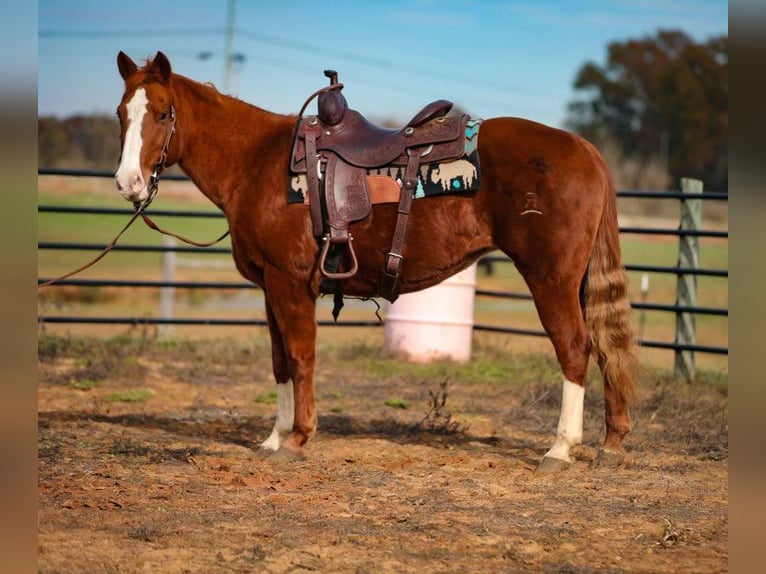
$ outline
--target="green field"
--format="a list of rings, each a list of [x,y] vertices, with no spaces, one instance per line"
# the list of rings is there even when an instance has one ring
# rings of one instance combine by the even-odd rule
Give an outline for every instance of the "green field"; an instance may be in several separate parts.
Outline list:
[[[147,317],[158,315],[159,295],[158,290],[137,288],[52,287],[40,292],[39,315],[60,315]],[[174,299],[176,316],[214,318],[265,318],[261,292],[257,290],[198,290],[176,289]],[[38,240],[107,244],[127,220],[128,215],[81,215],[42,213],[38,215]],[[130,206],[111,189],[111,181],[83,182],[83,190],[77,189],[78,180],[68,180],[64,192],[58,179],[41,177],[38,204],[43,205],[124,208]],[[162,255],[158,253],[113,252],[78,277],[100,279],[160,279],[162,275]],[[480,297],[475,302],[475,323],[540,329],[533,302]],[[623,259],[626,264],[673,266],[678,258],[678,239],[670,237],[627,235],[622,236]],[[177,254],[176,280],[198,280],[243,281],[234,269],[229,254]],[[93,251],[39,250],[38,255],[39,277],[52,277],[78,267],[96,255]],[[154,217],[159,224],[198,240],[210,240],[220,235],[226,226],[224,219],[164,217]],[[676,317],[671,312],[635,312],[636,329],[644,339],[673,342]],[[475,345],[492,346],[522,352],[553,352],[548,339],[475,332]],[[526,286],[511,263],[499,263],[490,277],[480,271],[477,278],[478,288],[503,291],[527,292]],[[728,347],[728,318],[697,315],[697,344],[721,347]],[[267,338],[265,328],[221,327],[175,327],[171,330],[174,337],[215,337],[226,336]],[[698,277],[698,306],[728,308],[728,282],[726,278]],[[365,344],[382,345],[384,329],[321,327],[319,337],[359,341]],[[717,269],[728,269],[728,244],[726,240],[701,238],[701,267]],[[676,277],[672,274],[651,273],[647,302],[673,304],[675,300]],[[215,211],[214,207],[205,201],[193,201],[161,192],[153,208]],[[127,326],[52,325],[43,327],[50,332],[111,335],[126,332]],[[123,237],[121,244],[162,245],[164,238],[138,221]],[[340,319],[374,320],[376,306],[372,303],[349,301]],[[662,368],[673,368],[673,352],[646,348],[641,350],[643,362]],[[703,369],[728,372],[728,356],[697,353],[697,365]],[[630,273],[630,294],[633,301],[640,301],[641,274]],[[330,321],[331,297],[320,299],[318,319]],[[664,222],[657,227],[677,227],[673,223]],[[227,238],[219,246],[229,246]]]

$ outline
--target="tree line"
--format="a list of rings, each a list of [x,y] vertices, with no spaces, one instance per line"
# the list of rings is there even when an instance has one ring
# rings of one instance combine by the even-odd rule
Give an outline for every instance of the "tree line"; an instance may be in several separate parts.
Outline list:
[[[607,58],[605,63],[587,62],[577,71],[573,85],[576,95],[567,110],[566,127],[594,142],[605,154],[620,188],[647,189],[675,185],[680,177],[694,177],[702,180],[708,190],[725,191],[728,187],[728,36],[717,37],[699,43],[680,30],[660,30],[654,36],[611,42],[607,48]],[[118,121],[112,116],[78,116],[69,118],[42,117],[38,119],[38,160],[40,166],[91,169],[115,169],[120,154]]]
[[[120,155],[119,124],[116,117],[104,116],[76,116],[63,119],[52,117],[38,117],[38,164],[42,167],[82,169],[115,169]]]
[[[728,189],[728,36],[720,36],[698,44],[681,30],[661,30],[656,35],[608,44],[606,64],[586,62],[577,73],[574,84],[578,97],[569,105],[567,127],[591,140],[599,146],[615,144],[624,157],[634,158],[645,165],[659,164],[674,183],[681,177],[693,177],[702,180],[708,190],[724,191]]]

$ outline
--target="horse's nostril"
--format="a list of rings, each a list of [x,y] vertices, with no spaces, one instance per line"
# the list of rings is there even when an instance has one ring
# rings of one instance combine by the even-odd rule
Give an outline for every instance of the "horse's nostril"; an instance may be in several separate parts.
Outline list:
[[[142,190],[144,187],[144,182],[142,177],[139,173],[132,177],[131,186],[132,190],[137,192]]]

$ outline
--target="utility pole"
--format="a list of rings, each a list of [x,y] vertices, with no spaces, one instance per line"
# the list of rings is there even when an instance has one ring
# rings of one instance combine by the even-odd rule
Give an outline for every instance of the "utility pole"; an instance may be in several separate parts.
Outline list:
[[[234,31],[235,9],[235,0],[229,0],[228,4],[227,17],[224,60],[224,69],[223,92],[228,94],[230,89],[230,85],[232,65],[232,54]]]

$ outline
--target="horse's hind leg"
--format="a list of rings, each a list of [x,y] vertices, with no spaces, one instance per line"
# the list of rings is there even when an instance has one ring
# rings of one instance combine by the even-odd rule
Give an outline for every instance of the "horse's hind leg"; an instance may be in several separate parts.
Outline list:
[[[584,387],[590,349],[590,341],[579,301],[579,279],[571,278],[558,281],[526,277],[542,323],[553,345],[564,376],[560,415],[556,437],[553,445],[544,456],[536,471],[538,474],[558,471],[569,466],[572,461],[570,454],[571,447],[581,442],[583,429]]]

